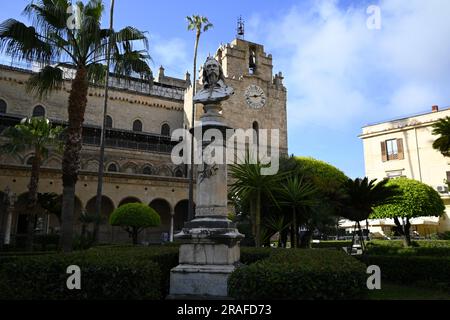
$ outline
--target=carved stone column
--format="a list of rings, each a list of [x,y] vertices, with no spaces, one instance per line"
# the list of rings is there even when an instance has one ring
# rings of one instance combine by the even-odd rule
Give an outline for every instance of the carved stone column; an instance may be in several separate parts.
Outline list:
[[[198,130],[202,133],[202,155],[203,162],[198,168],[196,195],[196,210],[194,220],[186,223],[182,232],[175,236],[176,240],[182,243],[180,247],[179,265],[171,271],[170,290],[170,298],[191,296],[198,297],[228,297],[228,277],[235,269],[240,259],[240,252],[239,243],[243,236],[236,228],[235,224],[227,218],[228,213],[226,147],[226,130],[230,129],[226,124],[221,112],[221,102],[233,94],[233,89],[220,82],[211,83],[206,82],[204,89],[197,93],[195,101],[204,105],[204,114],[200,119],[202,124],[190,132],[195,136],[193,131]],[[212,161],[217,157],[209,157],[206,149],[212,145],[216,146],[215,150],[222,153],[222,164]],[[204,70],[218,71],[218,62],[209,58],[205,64]]]

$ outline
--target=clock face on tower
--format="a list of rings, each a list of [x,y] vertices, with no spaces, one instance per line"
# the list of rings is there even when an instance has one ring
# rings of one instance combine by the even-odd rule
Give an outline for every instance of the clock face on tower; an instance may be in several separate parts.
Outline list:
[[[266,99],[267,99],[263,89],[256,85],[250,85],[247,89],[245,93],[245,98],[246,102],[249,106],[250,107],[256,109],[260,109],[264,107],[266,103]]]

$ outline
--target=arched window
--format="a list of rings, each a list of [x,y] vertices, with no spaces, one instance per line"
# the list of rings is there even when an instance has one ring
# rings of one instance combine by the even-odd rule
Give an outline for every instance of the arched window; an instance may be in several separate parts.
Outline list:
[[[153,171],[151,166],[145,166],[143,170],[143,174],[146,175],[152,175],[152,173]]]
[[[118,172],[118,170],[117,165],[113,163],[112,165],[111,163],[108,167],[107,171],[110,172]]]
[[[31,166],[33,165],[34,157],[35,156],[32,156],[28,158],[26,164],[27,166]]]
[[[34,107],[32,115],[34,117],[45,117],[45,108],[43,106],[39,105],[35,107]]]
[[[135,120],[133,123],[133,131],[138,132],[142,132],[143,128],[142,122],[139,120]]]
[[[6,114],[7,112],[7,104],[5,100],[1,99],[0,100],[0,114]]]
[[[183,171],[179,168],[175,171],[175,177],[184,177],[184,175]]]
[[[170,126],[167,124],[163,124],[161,127],[161,135],[164,136],[170,136]]]
[[[113,127],[113,121],[111,116],[107,115],[106,118],[106,128],[110,128],[109,129]]]

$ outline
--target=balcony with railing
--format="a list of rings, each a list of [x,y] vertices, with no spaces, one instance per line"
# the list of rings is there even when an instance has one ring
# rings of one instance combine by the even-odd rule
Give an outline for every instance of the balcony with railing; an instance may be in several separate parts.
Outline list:
[[[105,144],[107,148],[122,149],[132,150],[144,152],[170,154],[173,148],[178,142],[172,141],[170,137],[154,134],[116,129],[106,129]],[[91,146],[100,146],[101,127],[96,126],[86,125],[83,128],[83,144]],[[0,134],[5,129],[19,123],[24,116],[5,114],[0,114]],[[67,123],[51,119],[49,120],[56,125],[67,126]]]

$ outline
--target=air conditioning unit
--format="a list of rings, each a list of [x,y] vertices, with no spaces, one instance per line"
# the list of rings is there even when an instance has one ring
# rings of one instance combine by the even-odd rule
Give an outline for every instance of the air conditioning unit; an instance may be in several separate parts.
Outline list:
[[[437,188],[436,188],[438,192],[443,194],[448,193],[449,193],[449,189],[447,185],[440,185],[442,186],[437,186]]]

